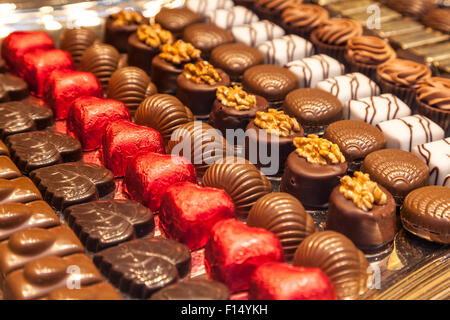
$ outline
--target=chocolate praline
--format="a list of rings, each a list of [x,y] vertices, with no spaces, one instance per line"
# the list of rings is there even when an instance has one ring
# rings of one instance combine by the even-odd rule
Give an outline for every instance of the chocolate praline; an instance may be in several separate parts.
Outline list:
[[[232,44],[224,44],[217,47],[211,52],[210,63],[214,65],[214,66],[223,70],[230,76],[231,81],[236,82],[240,82],[245,71],[250,67],[264,63],[264,58],[261,52],[255,48],[249,46],[245,44],[240,44],[234,43]]]
[[[151,300],[228,300],[230,296],[229,288],[220,282],[201,279],[190,279],[190,280],[177,283],[166,287],[151,296]]]
[[[181,74],[177,77],[176,83],[177,85],[176,94],[177,98],[187,106],[198,119],[207,118],[210,112],[215,99],[216,99],[216,91],[219,86],[230,86],[230,79],[224,71],[220,69],[216,69],[222,81],[217,82],[213,85],[202,83],[196,83],[188,79],[185,75]]]
[[[253,10],[257,13],[261,20],[265,19],[273,21],[275,23],[280,24],[280,16],[283,11],[291,6],[295,7],[303,2],[302,0],[254,0]]]
[[[134,22],[130,24],[114,24],[115,20],[111,15],[106,19],[105,26],[105,33],[104,38],[106,43],[110,44],[116,48],[119,52],[123,53],[127,53],[127,45],[129,36],[137,31],[139,24]],[[136,13],[140,15],[142,20],[140,24],[149,24],[149,19],[144,17],[139,13]]]
[[[6,73],[2,74],[0,72],[0,102],[20,100],[25,99],[29,94],[28,86],[26,82],[22,79],[10,73]]]
[[[159,13],[155,17],[155,22],[161,25],[165,29],[170,31],[177,37],[181,37],[183,33],[184,29],[190,25],[201,22],[201,17],[196,13],[187,8],[169,8],[163,7]]]
[[[322,90],[314,88],[301,88],[290,92],[286,97],[283,107],[287,114],[296,118],[303,127],[307,133],[321,133],[327,125],[342,119],[342,104],[334,95]]]
[[[380,186],[381,191],[387,195],[387,203],[383,205],[379,205],[374,203],[372,209],[366,211],[360,208],[350,199],[345,198],[344,194],[339,190],[340,186],[336,186],[330,196],[327,219],[327,229],[336,231],[341,233],[348,237],[357,247],[365,252],[373,252],[385,249],[393,240],[396,233],[396,205],[393,197],[384,187]]]
[[[81,57],[86,49],[99,40],[97,36],[93,30],[88,28],[78,28],[76,29],[68,29],[61,35],[60,44],[60,49],[64,50],[69,52],[73,60],[77,69],[80,66]]]
[[[176,65],[171,63],[167,61],[159,56],[155,56],[152,61],[151,71],[152,79],[155,83],[160,93],[173,94],[176,92],[177,86],[177,77],[183,72],[184,64]]]
[[[183,40],[191,43],[198,49],[202,50],[202,57],[207,60],[209,57],[212,50],[218,46],[224,44],[233,42],[234,38],[232,34],[228,31],[212,24],[198,23],[200,24],[194,24],[186,28],[183,33]]]
[[[267,100],[262,97],[255,95],[256,101],[256,105],[247,110],[238,110],[233,107],[225,106],[217,97],[213,104],[211,112],[209,116],[209,123],[215,128],[219,129],[225,137],[227,129],[234,129],[232,130],[240,129],[245,130],[250,121],[255,118],[256,112],[261,111],[266,111],[269,107]]]
[[[152,59],[160,52],[159,48],[155,48],[150,46],[139,40],[138,35],[135,33],[129,36],[127,45],[128,59],[128,65],[138,67],[144,70],[146,73],[151,74],[151,69]]]

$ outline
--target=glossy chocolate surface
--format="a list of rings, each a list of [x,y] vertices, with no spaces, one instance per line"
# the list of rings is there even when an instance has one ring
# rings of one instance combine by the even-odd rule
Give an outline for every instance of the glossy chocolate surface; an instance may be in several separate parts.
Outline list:
[[[28,132],[10,136],[6,140],[10,150],[11,158],[23,173],[27,174],[36,169],[64,162],[72,162],[81,160],[82,156],[81,143],[69,135],[56,132],[43,131],[37,132]]]
[[[161,25],[165,29],[171,31],[176,37],[181,37],[183,32],[186,27],[192,24],[201,22],[201,17],[196,13],[184,7],[180,8],[169,8],[163,7],[159,13],[155,17],[155,22]]]
[[[166,287],[151,296],[151,300],[229,300],[230,296],[229,289],[222,283],[215,281],[196,279],[180,282]]]
[[[17,178],[21,176],[21,174],[19,170],[9,157],[5,156],[0,156],[0,179],[13,179]]]
[[[151,71],[152,79],[157,87],[159,93],[173,94],[176,92],[177,86],[177,78],[183,71],[184,65],[175,65],[165,60],[158,56],[155,56],[152,61]]]
[[[146,44],[139,39],[136,33],[133,33],[128,39],[127,49],[128,55],[128,63],[130,66],[134,66],[139,68],[143,70],[148,74],[152,73],[151,72],[152,59],[160,52],[159,48],[154,48]]]
[[[21,100],[27,97],[29,93],[28,86],[26,82],[20,78],[12,74],[8,73],[0,73],[0,102],[13,100],[11,101]]]
[[[136,202],[128,200],[102,200],[76,205],[66,208],[63,213],[67,222],[77,235],[85,246],[90,251],[97,252],[104,249],[132,239],[144,237],[153,231],[155,226],[153,215],[149,209]]]
[[[19,203],[25,203],[37,200],[41,200],[42,198],[40,191],[36,187],[30,179],[25,177],[20,177],[13,180],[0,179],[0,204]]]
[[[94,262],[105,276],[108,277],[112,284],[124,292],[135,298],[149,298],[152,293],[168,285],[176,282],[179,278],[183,278],[189,273],[191,264],[191,255],[187,247],[175,241],[166,239],[156,238],[150,239],[143,239],[127,242],[111,248],[101,251],[94,256]]]
[[[35,170],[30,173],[30,177],[43,194],[44,198],[51,206],[60,211],[71,205],[97,200],[115,190],[115,186],[112,172],[99,165],[81,162],[70,163],[60,164]]]
[[[88,28],[78,28],[74,29],[68,29],[62,33],[60,41],[60,49],[69,52],[73,60],[76,67],[79,67],[82,56],[86,49],[99,40],[93,30]]]
[[[122,300],[121,296],[117,292],[111,284],[104,282],[92,285],[75,290],[67,288],[63,288],[59,289],[53,291],[43,299],[46,300]]]
[[[9,155],[9,151],[7,146],[0,140],[0,155],[10,156]]]
[[[111,44],[113,46],[121,53],[127,53],[127,41],[130,35],[136,32],[139,26],[139,23],[123,24],[115,24],[115,20],[110,16],[106,19],[105,26],[105,43]],[[148,24],[149,20],[141,15],[142,19],[141,24]]]
[[[208,59],[212,50],[218,46],[224,44],[233,42],[234,38],[231,32],[212,24],[199,23],[191,25],[186,28],[183,33],[183,40],[186,42],[192,43],[196,48],[202,50],[202,56],[204,59]]]

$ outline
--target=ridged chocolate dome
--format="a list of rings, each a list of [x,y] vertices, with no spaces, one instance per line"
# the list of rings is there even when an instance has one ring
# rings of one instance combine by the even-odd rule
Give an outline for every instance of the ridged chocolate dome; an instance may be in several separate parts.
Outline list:
[[[294,256],[293,265],[307,267],[316,267],[321,269],[330,279],[334,283],[337,295],[341,299],[355,299],[367,289],[367,269],[369,265],[364,255],[348,238],[341,234],[333,231],[316,232],[308,237],[299,245]]]
[[[283,248],[285,259],[288,260],[292,258],[297,247],[307,236],[317,231],[317,229],[312,218],[305,210],[302,204],[296,198],[289,194],[280,192],[275,192],[267,194],[259,199],[251,209],[248,217],[247,224],[252,227],[258,227],[266,229],[277,235]]]
[[[228,157],[212,164],[204,174],[202,182],[203,186],[214,187],[224,189],[231,197],[235,205],[237,216],[246,217],[252,207],[258,199],[272,191],[272,186],[270,182],[263,173],[248,161],[242,158]]]
[[[78,68],[80,64],[81,58],[84,52],[92,45],[99,40],[93,30],[86,28],[79,28],[75,29],[68,29],[62,34],[60,42],[60,49],[67,51],[72,57],[76,67]]]

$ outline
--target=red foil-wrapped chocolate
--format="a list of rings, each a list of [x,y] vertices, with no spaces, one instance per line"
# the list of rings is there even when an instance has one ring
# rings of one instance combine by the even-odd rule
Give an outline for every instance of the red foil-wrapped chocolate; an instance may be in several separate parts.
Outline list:
[[[162,197],[160,211],[160,220],[161,226],[167,236],[185,244],[192,250],[198,249],[205,246],[211,234],[211,230],[218,221],[235,217],[235,207],[231,198],[224,190],[210,187],[201,187],[195,184],[188,182],[182,182],[169,187]]]
[[[252,228],[235,219],[228,219],[216,223],[212,230],[212,234],[205,248],[205,264],[213,279],[222,282],[227,285],[232,292],[237,292],[247,290],[249,286],[251,276],[256,268],[268,262],[281,261],[283,260],[282,250],[281,245],[276,235],[262,228]]]
[[[47,33],[39,31],[30,32],[20,31],[16,31],[11,33],[3,39],[1,49],[2,58],[6,61],[11,71],[23,76],[23,70],[22,61],[23,57],[26,53],[37,49],[48,50],[54,48],[54,43],[51,37]]]
[[[169,154],[167,155],[150,152],[143,152],[138,154],[128,162],[128,164],[124,180],[125,186],[125,192],[134,200],[139,202],[148,207],[154,212],[158,212],[160,207],[161,199],[167,188],[175,183],[187,181],[193,183],[197,183],[197,176],[194,167],[186,158]]]
[[[128,110],[124,104],[115,100],[103,99],[95,97],[85,97],[76,98],[69,110],[67,122],[68,131],[74,135],[81,143],[84,151],[88,151],[98,149],[102,144],[102,139],[107,126],[112,123],[119,120],[129,120],[130,116]]]
[[[74,65],[71,57],[68,52],[57,49],[53,49],[51,50],[36,50],[26,53],[23,57],[23,74],[24,80],[28,83],[31,90],[39,97],[43,97],[46,80],[54,70],[60,70],[67,69],[74,70]]]
[[[333,284],[327,276],[318,268],[312,268],[296,267],[286,263],[273,262],[269,262],[257,268],[251,278],[248,296],[249,300],[335,300],[337,299]]]
[[[52,72],[46,80],[44,91],[44,99],[53,109],[56,120],[60,120],[67,119],[68,112],[74,100],[79,97],[84,96],[93,96],[101,98],[103,95],[101,87],[96,77],[92,73],[86,72],[76,71],[68,69],[56,70]]]
[[[106,129],[103,139],[103,162],[106,167],[111,170],[116,177],[124,177],[128,161],[136,156],[138,152],[146,151],[165,154],[165,153],[163,140],[161,134],[152,128],[137,125],[127,120],[121,120],[110,124]]]

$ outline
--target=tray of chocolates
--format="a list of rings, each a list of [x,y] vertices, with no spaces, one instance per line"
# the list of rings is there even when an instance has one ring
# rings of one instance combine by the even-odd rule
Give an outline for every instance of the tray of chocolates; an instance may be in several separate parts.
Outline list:
[[[450,89],[449,71],[450,11],[445,2],[426,0],[365,1],[346,0],[287,1],[265,0],[162,1],[158,8],[139,2],[117,1],[71,4],[66,1],[41,8],[35,16],[44,21],[42,30],[12,30],[2,33],[0,71],[0,298],[10,300],[230,300],[450,300]],[[74,19],[66,12],[75,4],[88,19]],[[20,16],[27,4],[7,9]]]

